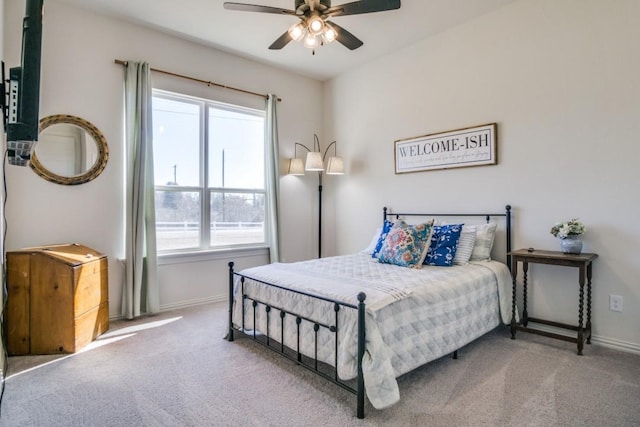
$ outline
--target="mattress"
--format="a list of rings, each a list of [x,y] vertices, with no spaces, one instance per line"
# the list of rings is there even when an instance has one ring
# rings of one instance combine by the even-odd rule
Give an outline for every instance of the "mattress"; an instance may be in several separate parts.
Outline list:
[[[277,310],[271,310],[268,325],[266,309],[258,307],[255,311],[250,303],[242,304],[238,304],[241,287],[246,296],[257,299],[275,308],[280,308],[312,321],[300,323],[300,351],[311,358],[316,354],[321,361],[335,366],[336,350],[334,334],[324,327],[314,330],[313,322],[323,325],[338,325],[337,373],[342,380],[355,378],[357,370],[357,310],[343,307],[336,314],[335,304],[261,283],[267,283],[356,305],[358,292],[366,293],[366,342],[363,360],[363,372],[367,396],[374,407],[380,409],[394,404],[400,398],[396,377],[452,352],[495,328],[500,322],[509,323],[511,314],[511,276],[506,265],[495,261],[483,261],[462,266],[444,267],[425,266],[420,270],[379,263],[366,254],[357,254],[324,258],[295,263],[277,263],[246,269],[238,273],[246,278],[242,284],[238,275],[235,280],[233,320],[235,327],[240,328],[244,317],[244,329],[258,331],[269,336],[295,350],[298,344],[296,318],[288,314],[280,321]]]

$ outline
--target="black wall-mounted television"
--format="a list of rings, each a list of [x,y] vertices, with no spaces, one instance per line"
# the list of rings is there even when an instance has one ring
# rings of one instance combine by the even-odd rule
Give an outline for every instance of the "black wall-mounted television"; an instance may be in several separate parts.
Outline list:
[[[22,166],[26,166],[30,159],[33,148],[38,139],[41,54],[43,0],[26,0],[26,8],[23,23],[21,66],[9,69],[8,94],[8,101],[6,101],[7,95],[2,96],[4,113],[5,127],[7,135],[7,153],[9,164]],[[2,83],[5,84],[4,67],[3,63],[2,72]],[[7,91],[3,88],[3,94]]]

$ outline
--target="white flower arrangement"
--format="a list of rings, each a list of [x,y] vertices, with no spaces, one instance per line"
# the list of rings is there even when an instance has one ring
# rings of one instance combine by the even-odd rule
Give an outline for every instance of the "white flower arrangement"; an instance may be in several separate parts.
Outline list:
[[[584,234],[586,231],[586,227],[579,219],[576,218],[560,223],[555,224],[550,231],[553,236],[564,240],[568,236],[575,236]]]

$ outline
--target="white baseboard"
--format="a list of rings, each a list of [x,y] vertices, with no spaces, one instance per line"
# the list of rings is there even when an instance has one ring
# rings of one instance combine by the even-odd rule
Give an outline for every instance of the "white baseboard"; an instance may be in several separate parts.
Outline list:
[[[638,344],[596,335],[592,335],[591,339],[591,343],[597,345],[629,353],[640,354],[640,345]],[[552,327],[552,326],[540,324],[533,322],[530,323],[535,323],[535,328],[544,331],[556,333],[564,335],[573,336],[570,332],[564,329]]]
[[[606,347],[622,351],[636,354],[640,354],[640,345],[615,339],[605,337],[597,336],[592,336],[591,341],[592,343]]]
[[[190,307],[200,305],[212,303],[224,302],[228,301],[228,297],[226,296],[217,296],[191,300],[178,302],[170,304],[162,305],[160,307],[161,312]]]
[[[217,296],[178,302],[164,305],[160,305],[160,312],[164,312],[206,304],[224,302],[228,301],[226,294],[225,296]],[[110,314],[109,319],[111,321],[120,320],[124,318],[121,314]]]

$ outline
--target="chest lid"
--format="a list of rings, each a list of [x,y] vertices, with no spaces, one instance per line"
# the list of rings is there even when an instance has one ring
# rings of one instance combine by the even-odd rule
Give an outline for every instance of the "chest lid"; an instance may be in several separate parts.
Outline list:
[[[76,266],[106,257],[106,255],[84,245],[75,243],[71,244],[59,244],[42,246],[27,248],[16,251],[10,251],[14,253],[36,253],[44,255],[71,266]]]

